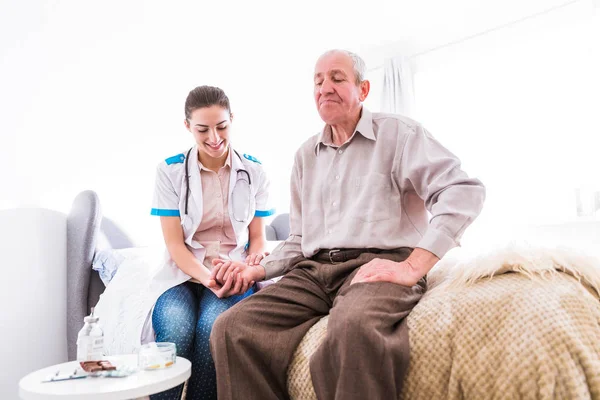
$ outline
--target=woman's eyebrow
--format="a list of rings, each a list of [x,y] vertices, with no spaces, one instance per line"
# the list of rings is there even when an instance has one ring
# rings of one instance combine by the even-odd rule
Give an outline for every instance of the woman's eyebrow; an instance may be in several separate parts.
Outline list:
[[[195,126],[204,127],[208,128],[210,126],[206,125],[200,124],[195,124]],[[223,123],[228,121],[229,120],[224,120],[222,121],[217,123],[216,125],[218,125],[223,124]]]

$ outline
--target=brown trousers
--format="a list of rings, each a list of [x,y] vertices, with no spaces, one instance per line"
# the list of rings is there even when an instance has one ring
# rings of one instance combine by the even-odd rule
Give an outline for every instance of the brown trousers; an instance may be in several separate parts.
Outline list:
[[[323,263],[304,258],[278,282],[239,303],[221,315],[214,324],[210,340],[212,354],[216,369],[218,399],[290,399],[287,390],[287,371],[295,350],[308,330],[325,315],[330,314],[326,337],[310,361],[311,376],[318,399],[371,399],[392,400],[398,398],[409,361],[409,345],[406,318],[425,292],[426,284],[424,279],[411,288],[385,282],[349,284],[359,267],[375,258],[403,261],[408,257],[412,249],[403,247],[394,253],[380,254],[363,253],[358,258],[337,264]]]

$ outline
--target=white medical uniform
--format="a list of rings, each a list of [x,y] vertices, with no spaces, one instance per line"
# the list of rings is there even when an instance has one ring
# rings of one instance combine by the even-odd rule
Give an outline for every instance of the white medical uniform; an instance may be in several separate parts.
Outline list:
[[[124,281],[109,285],[97,305],[105,325],[105,355],[135,353],[141,344],[154,340],[154,331],[152,327],[152,310],[157,300],[165,291],[192,278],[178,268],[166,250],[162,263],[146,275],[141,274],[134,284]],[[170,157],[160,163],[157,167],[155,189],[151,215],[181,217],[185,244],[199,260],[203,263],[206,252],[202,245],[194,240],[194,235],[200,225],[203,214],[203,195],[197,148],[195,145],[190,152],[188,167],[190,190],[186,217],[185,212],[186,182],[185,160],[187,152]],[[245,260],[249,236],[248,226],[254,217],[267,217],[275,213],[270,203],[269,182],[259,161],[250,155],[244,154],[239,156],[234,152],[230,155],[231,165],[228,200],[228,211],[236,240],[236,247],[229,252],[229,258],[235,260]],[[248,186],[248,176],[242,170],[247,171],[251,182]]]
[[[198,154],[197,145],[191,149],[188,167],[190,191],[186,217],[185,212],[186,191],[185,166],[186,152],[170,157],[158,165],[156,179],[154,197],[151,214],[158,216],[176,216],[181,218],[185,242],[196,258],[203,262],[206,252],[202,245],[192,239],[201,223],[203,212],[203,195],[200,171],[198,167]],[[249,234],[248,226],[253,217],[266,217],[272,215],[275,211],[270,202],[269,189],[270,184],[260,162],[252,156],[245,154],[239,156],[233,151],[231,156],[231,169],[229,186],[228,211],[235,234],[237,246],[229,254],[229,258],[233,260],[245,260]],[[165,266],[162,271],[157,274],[158,279],[174,279],[180,283],[187,281],[190,277],[178,268],[167,253]],[[242,170],[248,171],[250,181],[250,193],[238,190],[247,186],[243,180],[247,182],[248,176]],[[236,189],[236,184],[240,184],[241,188]]]

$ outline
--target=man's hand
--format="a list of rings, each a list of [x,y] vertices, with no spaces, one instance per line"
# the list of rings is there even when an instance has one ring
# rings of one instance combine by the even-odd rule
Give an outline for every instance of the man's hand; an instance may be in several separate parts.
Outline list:
[[[421,277],[417,275],[417,273],[408,261],[396,262],[389,260],[376,258],[361,267],[358,272],[354,277],[351,284],[367,282],[390,282],[409,287],[411,287],[416,284]]]
[[[246,292],[255,282],[264,280],[265,276],[265,271],[263,267],[259,265],[254,265],[250,266],[242,262],[216,259],[212,261],[214,266],[209,279],[213,279],[218,284],[226,285],[229,280],[233,281],[232,287],[228,293],[229,296],[236,294],[241,294]]]
[[[422,277],[426,275],[439,259],[439,258],[429,251],[417,247],[406,260],[401,262],[396,262],[389,260],[376,258],[361,267],[358,272],[354,277],[351,284],[366,282],[390,282],[409,287],[415,285]]]

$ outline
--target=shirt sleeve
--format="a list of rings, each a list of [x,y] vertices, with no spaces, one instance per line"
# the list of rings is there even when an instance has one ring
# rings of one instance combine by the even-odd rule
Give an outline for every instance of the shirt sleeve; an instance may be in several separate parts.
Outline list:
[[[152,204],[151,215],[160,216],[169,216],[178,217],[180,216],[179,205],[179,197],[173,186],[173,184],[162,165],[158,165],[156,172],[156,177],[154,195]]]
[[[302,183],[299,172],[298,157],[293,168],[290,182],[291,186],[290,215],[290,236],[275,248],[270,255],[262,259],[260,263],[264,268],[266,273],[265,279],[270,279],[284,274],[303,257],[301,245],[302,237],[302,212],[301,199]]]
[[[460,160],[433,138],[433,136],[418,124],[413,132],[409,134],[404,144],[399,165],[400,184],[403,191],[414,191],[425,202],[425,206],[431,215],[429,226],[416,247],[422,248],[431,252],[441,259],[451,249],[459,244],[459,240],[465,230],[481,212],[485,196],[485,187],[478,179],[470,178],[461,168]]]
[[[276,211],[272,204],[272,199],[269,193],[270,187],[270,182],[265,172],[261,168],[260,175],[260,180],[258,189],[255,196],[256,206],[255,217],[267,217],[273,215]]]

